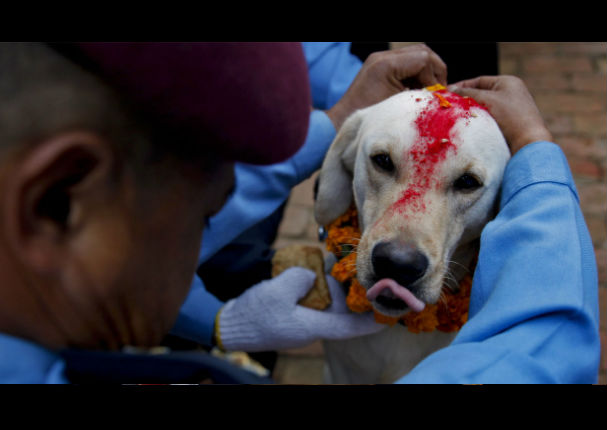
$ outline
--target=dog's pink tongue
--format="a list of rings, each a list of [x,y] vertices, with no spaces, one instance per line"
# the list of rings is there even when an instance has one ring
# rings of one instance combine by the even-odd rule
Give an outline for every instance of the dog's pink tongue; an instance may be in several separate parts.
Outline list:
[[[375,299],[379,294],[387,288],[391,290],[394,295],[404,301],[409,307],[409,308],[415,312],[419,312],[423,310],[426,304],[413,295],[413,293],[393,280],[387,278],[379,281],[370,288],[367,292],[367,299],[371,301]]]

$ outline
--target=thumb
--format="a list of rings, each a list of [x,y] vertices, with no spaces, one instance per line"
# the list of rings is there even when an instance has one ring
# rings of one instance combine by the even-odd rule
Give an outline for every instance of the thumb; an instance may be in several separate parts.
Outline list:
[[[448,91],[459,95],[463,97],[470,97],[474,99],[482,98],[482,94],[487,92],[485,90],[477,89],[477,88],[461,86],[460,84],[453,84],[448,87]]]
[[[377,323],[372,312],[361,314],[354,313],[344,314],[338,314],[319,311],[304,308],[298,309],[300,316],[308,322],[308,328],[315,333],[316,336],[325,339],[345,339],[372,334],[386,329],[388,325]]]
[[[488,95],[499,87],[499,77],[495,76],[480,76],[475,78],[464,80],[448,86],[448,90],[457,94],[474,98],[479,98],[488,97]]]
[[[449,86],[449,87],[468,88],[484,90],[492,90],[499,86],[500,78],[497,76],[479,76],[479,77],[463,80]]]
[[[493,114],[493,107],[495,103],[496,98],[496,94],[492,90],[469,87],[463,87],[456,84],[451,87],[450,91],[463,97],[469,97],[481,104],[485,106],[489,111],[492,116]]]

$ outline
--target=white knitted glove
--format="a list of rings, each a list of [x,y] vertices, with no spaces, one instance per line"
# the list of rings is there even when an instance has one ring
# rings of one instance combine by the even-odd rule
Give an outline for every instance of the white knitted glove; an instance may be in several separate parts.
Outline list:
[[[345,302],[345,295],[341,286],[333,277],[327,276],[332,302],[330,307],[322,311],[307,308],[297,304],[313,285],[316,275],[311,270],[295,267],[285,271],[275,278],[260,283],[250,288],[240,296],[227,302],[221,310],[216,321],[216,330],[219,346],[226,350],[240,350],[250,352],[286,349],[300,347],[319,339],[344,339],[373,333],[384,329],[386,325],[375,323],[373,313],[359,314],[350,312]]]

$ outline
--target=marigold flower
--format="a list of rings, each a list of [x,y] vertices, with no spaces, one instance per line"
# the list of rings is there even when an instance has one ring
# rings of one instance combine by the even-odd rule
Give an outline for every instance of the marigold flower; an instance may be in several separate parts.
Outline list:
[[[430,86],[424,88],[427,90],[433,92],[442,90],[446,90],[446,87],[441,84],[437,84]]]
[[[395,325],[399,320],[399,318],[397,317],[392,317],[384,315],[376,311],[374,311],[374,318],[377,323],[384,324],[391,326]]]
[[[340,258],[348,254],[357,246],[360,239],[360,232],[357,228],[350,226],[343,227],[330,229],[327,234],[326,245],[326,249]]]
[[[410,312],[401,318],[409,330],[414,333],[435,331],[439,325],[437,314],[437,310],[438,306],[435,304],[433,305],[427,305],[422,312]]]
[[[357,279],[353,279],[349,289],[348,294],[346,298],[346,303],[349,309],[355,312],[360,313],[367,312],[372,310],[372,305],[366,297],[366,291],[358,281]]]
[[[352,253],[335,263],[331,271],[331,275],[338,281],[344,283],[350,280],[356,276],[356,253],[352,252]]]
[[[451,103],[437,92],[434,93],[435,98],[436,96],[439,100],[439,105],[444,108],[447,108],[451,106]]]

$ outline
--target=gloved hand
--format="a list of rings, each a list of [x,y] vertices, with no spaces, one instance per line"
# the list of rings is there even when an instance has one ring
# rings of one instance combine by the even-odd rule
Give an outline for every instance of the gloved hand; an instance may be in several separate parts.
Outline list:
[[[260,283],[250,288],[240,296],[227,302],[221,310],[216,321],[219,344],[226,350],[240,350],[250,352],[286,349],[304,346],[318,339],[344,339],[374,333],[386,328],[386,325],[375,323],[373,313],[361,314],[352,313],[347,307],[342,287],[333,277],[327,276],[332,302],[330,307],[322,311],[307,308],[297,304],[313,285],[316,276],[314,272],[306,269],[295,267],[287,270],[275,278]]]

